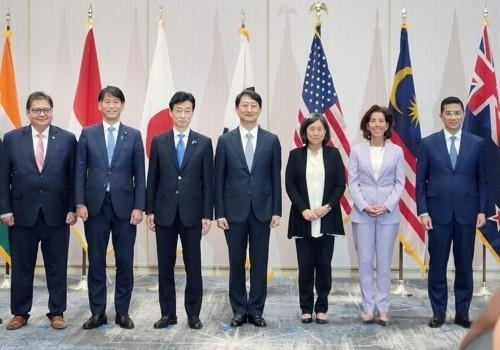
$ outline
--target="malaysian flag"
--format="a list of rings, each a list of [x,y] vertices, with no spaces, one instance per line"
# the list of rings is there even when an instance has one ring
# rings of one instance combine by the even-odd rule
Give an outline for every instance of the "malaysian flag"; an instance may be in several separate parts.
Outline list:
[[[421,225],[416,214],[416,191],[415,187],[416,165],[416,154],[421,141],[419,115],[415,92],[406,25],[402,25],[400,39],[400,51],[389,101],[389,110],[394,118],[394,131],[391,140],[402,148],[404,153],[406,181],[404,190],[399,204],[401,216],[400,229],[398,240],[403,245],[405,252],[411,256],[423,271],[425,267],[425,231]]]
[[[499,263],[500,261],[500,153],[499,147],[500,133],[500,117],[498,91],[492,53],[488,35],[487,21],[485,21],[477,59],[472,79],[468,102],[466,108],[466,114],[463,129],[483,138],[486,146],[488,191],[487,190],[486,224],[477,231],[477,236]]]
[[[322,114],[326,117],[330,127],[332,144],[339,149],[345,166],[348,162],[350,151],[350,145],[345,133],[345,126],[342,111],[329,69],[321,40],[321,26],[318,22],[315,27],[315,31],[312,43],[306,70],[302,93],[302,99],[303,105],[299,111],[298,116],[299,125],[296,129],[294,135],[294,142],[297,147],[303,147],[299,132],[302,121],[314,112]],[[340,203],[345,216],[349,216],[352,209],[352,205],[350,201],[346,196],[349,191],[345,191],[345,195],[341,198]],[[345,170],[347,174],[347,168]]]

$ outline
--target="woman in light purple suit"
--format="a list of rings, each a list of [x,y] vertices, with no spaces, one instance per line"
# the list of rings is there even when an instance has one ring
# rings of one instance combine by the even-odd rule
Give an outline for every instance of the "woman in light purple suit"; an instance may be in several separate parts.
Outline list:
[[[364,323],[372,323],[376,321],[375,317],[378,312],[377,323],[385,327],[388,323],[391,261],[400,220],[399,203],[405,180],[403,152],[401,148],[390,141],[393,122],[393,118],[385,107],[374,105],[365,113],[359,125],[365,141],[353,147],[350,157],[348,186],[354,203],[351,219],[355,245],[358,255],[361,290],[363,302],[363,310],[362,319]]]

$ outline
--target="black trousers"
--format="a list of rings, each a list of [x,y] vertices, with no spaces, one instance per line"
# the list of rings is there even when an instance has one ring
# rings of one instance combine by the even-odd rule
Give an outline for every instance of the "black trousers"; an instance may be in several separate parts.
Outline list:
[[[52,227],[46,224],[41,209],[34,226],[27,227],[16,225],[9,228],[10,249],[12,262],[11,299],[11,314],[28,318],[32,307],[34,274],[39,243],[41,245],[49,297],[48,305],[49,311],[47,315],[50,319],[54,316],[62,316],[66,309],[67,295],[67,267],[69,240],[69,226],[65,224],[57,227]]]
[[[93,315],[105,313],[106,309],[107,293],[106,284],[107,280],[106,273],[106,258],[109,239],[111,233],[116,265],[115,295],[114,300],[116,313],[121,314],[128,314],[132,291],[134,284],[133,270],[134,252],[134,247],[136,236],[136,226],[130,224],[130,218],[124,219],[118,217],[114,212],[112,205],[111,199],[108,195],[104,200],[102,208],[98,215],[89,217],[85,224],[85,234],[88,245],[88,257],[89,261],[88,280],[88,291],[90,310]]]
[[[473,292],[473,271],[472,266],[474,253],[475,231],[475,224],[464,225],[459,223],[453,218],[451,222],[447,224],[433,224],[433,230],[428,231],[428,249],[430,258],[429,262],[428,283],[428,292],[433,312],[436,316],[441,317],[446,315],[448,301],[447,268],[451,247],[453,241],[453,252],[455,267],[454,293],[455,297],[455,311],[458,316],[468,316]]]
[[[229,222],[229,230],[225,230],[225,236],[228,247],[230,268],[229,285],[229,298],[233,313],[243,315],[248,314],[253,316],[262,315],[267,295],[267,275],[270,225],[270,221],[263,222],[258,220],[251,211],[246,221],[241,223]],[[247,248],[249,246],[250,270],[250,290],[247,295],[245,276],[245,267]]]
[[[299,303],[302,313],[312,314],[313,310],[317,313],[326,313],[328,310],[328,296],[330,292],[332,283],[331,270],[331,262],[333,254],[335,237],[330,235],[324,235],[318,238],[295,238],[298,264]],[[317,298],[314,304],[314,287],[316,288]]]
[[[201,251],[200,244],[202,235],[201,234],[201,217],[198,225],[187,227],[182,225],[178,211],[174,222],[168,226],[156,225],[156,234],[158,265],[159,293],[159,300],[162,316],[169,316],[176,315],[176,297],[174,271],[177,254],[177,245],[178,237],[180,237],[182,245],[182,252],[186,274],[185,301],[184,306],[188,316],[199,316],[201,308],[203,292],[203,287],[201,269]]]

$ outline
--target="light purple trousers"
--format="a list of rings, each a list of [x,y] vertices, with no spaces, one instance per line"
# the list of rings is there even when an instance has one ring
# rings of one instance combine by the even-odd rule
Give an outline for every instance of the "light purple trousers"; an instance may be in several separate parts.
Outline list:
[[[373,314],[377,311],[380,313],[388,313],[390,303],[389,299],[391,283],[391,266],[394,246],[399,226],[399,224],[361,223],[352,223],[354,242],[358,255],[359,270],[361,291],[364,313]]]

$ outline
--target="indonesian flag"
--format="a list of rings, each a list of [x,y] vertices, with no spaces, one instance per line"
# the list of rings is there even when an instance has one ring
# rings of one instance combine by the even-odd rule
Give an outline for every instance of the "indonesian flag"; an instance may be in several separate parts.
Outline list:
[[[156,45],[151,65],[143,112],[141,122],[141,132],[144,137],[146,154],[149,158],[152,139],[156,135],[172,128],[173,124],[170,116],[169,107],[169,102],[174,92],[172,73],[167,43],[162,19],[158,23],[158,29]]]
[[[93,30],[91,26],[87,33],[84,45],[80,70],[79,77],[75,94],[73,106],[73,114],[79,123],[80,128],[95,124],[102,121],[102,115],[98,108],[98,95],[101,90],[101,84],[99,68]]]

